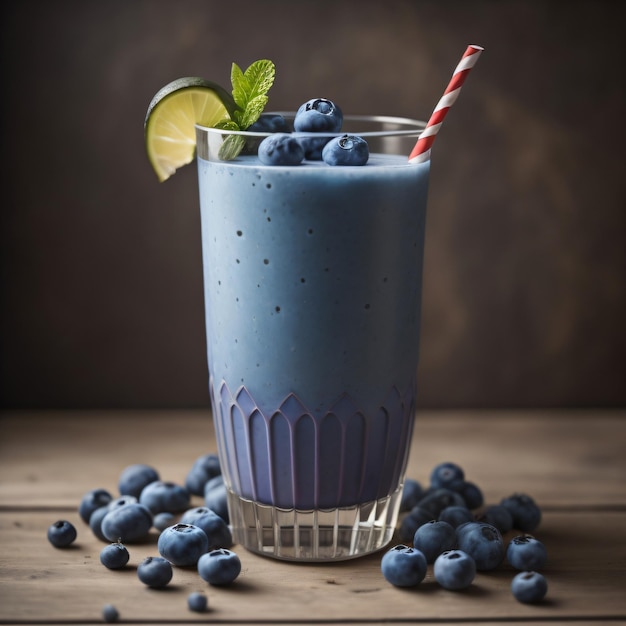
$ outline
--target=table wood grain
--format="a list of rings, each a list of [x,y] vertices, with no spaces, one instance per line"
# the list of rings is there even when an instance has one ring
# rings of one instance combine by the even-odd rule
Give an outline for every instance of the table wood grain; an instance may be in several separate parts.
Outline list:
[[[195,457],[216,450],[210,413],[201,411],[9,412],[0,413],[0,624],[102,623],[101,607],[108,602],[118,607],[122,623],[186,624],[193,623],[260,624],[489,623],[626,623],[626,411],[546,410],[542,411],[425,411],[417,413],[408,475],[426,484],[431,467],[449,459],[465,467],[467,478],[482,487],[487,503],[494,503],[513,492],[525,491],[536,499],[545,514],[535,535],[545,543],[550,557],[544,571],[550,587],[545,602],[530,606],[517,603],[509,591],[514,571],[506,563],[493,572],[478,573],[473,585],[463,593],[443,590],[434,580],[431,565],[422,585],[407,591],[389,586],[380,573],[381,553],[335,564],[295,564],[262,557],[235,546],[243,565],[241,577],[229,588],[213,588],[202,581],[193,568],[175,568],[172,583],[164,590],[150,590],[137,581],[136,566],[147,556],[157,554],[155,532],[143,543],[128,546],[132,559],[123,571],[109,571],[99,563],[100,543],[78,516],[77,505],[85,491],[101,486],[116,494],[118,475],[125,466],[138,461],[156,466],[163,479],[182,482]],[[59,518],[74,522],[79,537],[71,549],[55,549],[46,540],[47,527]],[[209,612],[200,615],[187,610],[186,597],[192,591],[204,591],[209,599]]]

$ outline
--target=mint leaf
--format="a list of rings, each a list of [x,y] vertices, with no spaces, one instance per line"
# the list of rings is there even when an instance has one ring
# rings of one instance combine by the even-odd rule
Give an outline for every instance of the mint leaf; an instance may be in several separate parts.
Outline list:
[[[267,93],[273,85],[275,77],[275,64],[269,60],[264,59],[253,62],[244,72],[235,62],[231,68],[231,78],[233,98],[239,109],[234,111],[232,119],[218,123],[216,127],[231,130],[245,130],[258,120],[268,101]],[[224,160],[230,160],[237,156],[245,144],[243,137],[228,136],[219,151],[219,156]]]
[[[248,104],[245,110],[241,115],[240,120],[240,126],[243,128],[247,128],[257,121],[265,107],[268,101],[268,96],[264,95],[259,95],[248,102]]]
[[[248,98],[247,95],[247,81],[240,67],[234,62],[231,69],[231,80],[233,97],[237,105],[243,110],[245,110]]]
[[[221,160],[232,160],[237,157],[245,145],[246,139],[240,135],[228,135],[224,140],[218,151],[218,158]]]
[[[273,84],[275,76],[275,66],[270,60],[259,60],[249,66],[244,75],[250,87],[249,101],[260,95],[265,95],[269,91]]]
[[[215,124],[214,128],[225,130],[231,130],[236,131],[240,130],[239,125],[234,121],[230,119],[223,119]]]
[[[233,97],[240,110],[234,112],[234,117],[241,130],[245,130],[257,120],[268,102],[267,93],[273,84],[275,76],[275,66],[270,60],[258,60],[252,64],[243,72],[236,63],[232,63],[231,74],[231,81],[233,88]]]

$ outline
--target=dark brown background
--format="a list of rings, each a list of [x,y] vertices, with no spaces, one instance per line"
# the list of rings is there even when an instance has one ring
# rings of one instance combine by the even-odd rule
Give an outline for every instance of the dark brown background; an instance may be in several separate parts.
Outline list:
[[[158,184],[145,156],[142,124],[148,101],[163,84],[182,75],[201,75],[227,85],[231,61],[244,67],[257,58],[272,58],[279,72],[271,97],[272,109],[294,108],[309,97],[329,96],[350,113],[375,113],[428,118],[467,43],[487,48],[440,133],[434,150],[427,234],[420,386],[422,407],[624,406],[626,398],[624,355],[626,349],[624,111],[624,13],[621,2],[425,1],[392,0],[316,1],[87,0],[5,1],[2,5],[2,146],[0,395],[3,408],[196,407],[208,405],[206,374],[199,229],[195,167],[186,168],[165,184]]]

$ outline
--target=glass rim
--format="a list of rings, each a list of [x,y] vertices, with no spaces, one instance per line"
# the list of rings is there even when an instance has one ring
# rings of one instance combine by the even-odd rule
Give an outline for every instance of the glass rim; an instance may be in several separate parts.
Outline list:
[[[347,132],[343,130],[336,132],[312,132],[292,131],[290,134],[296,137],[318,137],[322,136],[333,137],[342,136],[348,134],[357,135],[364,138],[369,137],[418,136],[425,130],[427,122],[404,117],[380,115],[346,115],[342,118],[346,122],[370,124],[375,123],[403,126],[409,128],[392,128],[376,131],[353,131]],[[276,133],[267,131],[229,130],[206,126],[196,123],[195,128],[208,133],[224,135],[236,135],[246,137],[266,137]],[[294,111],[270,111],[265,114],[281,115],[287,119],[292,119],[296,116]]]

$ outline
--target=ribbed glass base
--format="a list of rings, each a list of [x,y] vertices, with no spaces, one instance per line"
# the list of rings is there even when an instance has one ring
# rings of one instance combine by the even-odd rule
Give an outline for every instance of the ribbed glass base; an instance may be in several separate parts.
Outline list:
[[[402,488],[389,496],[375,501],[349,507],[326,510],[301,511],[293,509],[287,510],[253,502],[228,491],[229,509],[234,541],[251,551],[275,558],[296,561],[331,561],[351,559],[369,554],[382,548],[391,541],[398,517]]]

